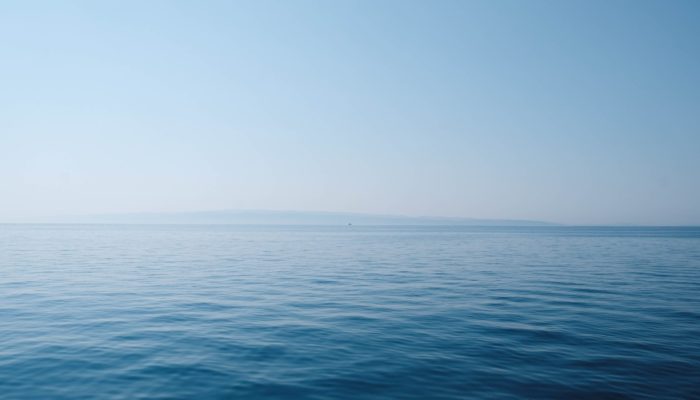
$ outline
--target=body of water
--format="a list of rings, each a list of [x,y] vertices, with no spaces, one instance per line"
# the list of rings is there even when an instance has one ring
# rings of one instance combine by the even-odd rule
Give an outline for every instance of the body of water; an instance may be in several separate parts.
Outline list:
[[[700,228],[590,228],[363,227],[0,225],[0,399],[321,399],[683,399],[700,398]]]

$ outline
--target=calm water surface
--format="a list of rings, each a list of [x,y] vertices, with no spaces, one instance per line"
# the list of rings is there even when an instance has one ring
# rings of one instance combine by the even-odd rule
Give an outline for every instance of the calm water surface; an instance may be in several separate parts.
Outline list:
[[[517,399],[522,398],[597,399],[700,399],[700,228],[514,228],[138,226],[0,225],[0,398],[7,399]]]

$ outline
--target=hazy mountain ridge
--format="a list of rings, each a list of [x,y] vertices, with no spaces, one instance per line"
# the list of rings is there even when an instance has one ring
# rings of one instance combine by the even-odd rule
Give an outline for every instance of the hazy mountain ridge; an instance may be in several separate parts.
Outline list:
[[[142,213],[108,214],[81,216],[57,217],[34,222],[71,223],[104,223],[127,224],[252,224],[275,225],[345,225],[349,224],[358,225],[461,225],[484,226],[534,226],[557,225],[552,223],[528,220],[494,219],[483,219],[452,217],[409,216],[372,214],[341,212],[274,211],[263,210],[226,210],[218,211],[181,212],[163,213]]]

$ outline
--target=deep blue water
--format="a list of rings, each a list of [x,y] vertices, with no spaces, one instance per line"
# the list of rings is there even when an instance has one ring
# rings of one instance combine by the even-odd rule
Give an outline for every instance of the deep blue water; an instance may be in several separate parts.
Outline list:
[[[7,399],[497,399],[543,398],[576,399],[700,399],[700,228],[578,228],[326,227],[132,226],[0,225],[0,398]]]

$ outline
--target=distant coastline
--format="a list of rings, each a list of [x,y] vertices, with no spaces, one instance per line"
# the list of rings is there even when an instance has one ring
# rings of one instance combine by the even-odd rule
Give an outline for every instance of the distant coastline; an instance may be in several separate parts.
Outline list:
[[[238,224],[275,225],[424,225],[497,226],[558,226],[558,224],[541,221],[509,219],[485,219],[454,217],[414,216],[373,214],[342,212],[278,211],[271,210],[225,210],[219,211],[176,212],[168,213],[123,213],[67,216],[57,216],[9,222],[48,223],[125,224]]]

